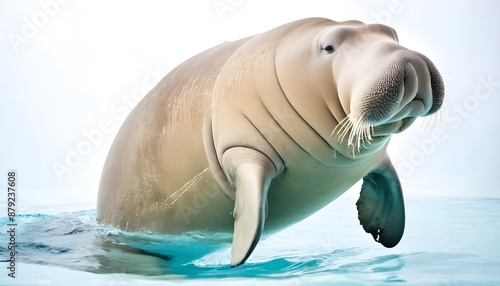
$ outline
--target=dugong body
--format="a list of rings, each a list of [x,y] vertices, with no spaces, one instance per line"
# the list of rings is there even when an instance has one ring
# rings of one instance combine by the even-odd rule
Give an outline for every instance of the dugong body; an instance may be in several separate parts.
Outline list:
[[[309,18],[289,23],[264,33],[232,42],[227,42],[194,56],[174,69],[135,107],[121,127],[109,151],[102,174],[98,195],[97,220],[133,231],[149,231],[172,234],[199,231],[209,233],[233,233],[231,266],[243,264],[255,247],[263,231],[271,233],[304,219],[331,202],[362,178],[364,182],[357,205],[361,224],[379,242],[388,247],[396,245],[403,235],[405,216],[400,183],[387,155],[386,148],[391,135],[407,128],[417,117],[432,114],[440,108],[444,97],[443,82],[436,68],[427,57],[398,45],[395,31],[384,25],[366,25],[358,21],[338,22],[321,18]]]

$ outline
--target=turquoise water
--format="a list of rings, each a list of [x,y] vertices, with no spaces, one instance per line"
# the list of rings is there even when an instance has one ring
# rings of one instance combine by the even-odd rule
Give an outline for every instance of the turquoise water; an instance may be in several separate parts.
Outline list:
[[[95,223],[95,209],[55,214],[34,213],[18,215],[16,239],[18,252],[16,258],[16,278],[7,277],[7,217],[0,218],[0,285],[163,285],[167,284],[200,285],[379,285],[500,285],[500,199],[461,199],[418,197],[406,199],[407,221],[405,234],[399,245],[392,249],[387,249],[374,242],[369,234],[364,233],[356,218],[355,196],[343,196],[310,218],[275,235],[263,238],[246,264],[233,269],[229,267],[230,251],[228,243],[215,244],[207,242],[198,234],[171,236],[148,233],[131,233]]]

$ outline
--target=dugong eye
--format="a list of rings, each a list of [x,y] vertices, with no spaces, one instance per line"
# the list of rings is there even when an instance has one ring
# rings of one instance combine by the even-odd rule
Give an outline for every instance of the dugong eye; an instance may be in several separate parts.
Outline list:
[[[334,46],[332,45],[334,44],[328,43],[327,43],[323,45],[323,50],[328,54],[330,54],[334,52],[335,50]]]

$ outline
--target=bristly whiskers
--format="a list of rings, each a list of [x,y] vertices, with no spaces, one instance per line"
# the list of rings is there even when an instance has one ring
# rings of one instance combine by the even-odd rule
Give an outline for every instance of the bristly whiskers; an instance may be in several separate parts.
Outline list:
[[[347,143],[348,147],[351,147],[353,156],[355,155],[355,151],[360,152],[361,147],[366,148],[366,143],[371,144],[370,141],[372,140],[373,128],[373,123],[367,122],[362,115],[360,116],[355,116],[351,113],[344,118],[333,130],[330,136],[332,136],[335,134],[339,136],[338,140],[341,144],[348,133],[349,134]]]
[[[450,97],[446,96],[444,99],[442,106],[437,112],[431,115],[424,118],[422,122],[423,129],[429,134],[433,133],[436,129],[442,122],[448,113],[452,111],[453,107],[452,106]]]

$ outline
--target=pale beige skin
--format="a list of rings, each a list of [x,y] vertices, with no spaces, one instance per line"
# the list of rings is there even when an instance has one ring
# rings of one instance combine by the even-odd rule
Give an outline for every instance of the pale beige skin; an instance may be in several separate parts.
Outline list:
[[[102,174],[98,198],[98,220],[128,230],[178,234],[186,232],[225,233],[233,234],[232,266],[243,264],[255,247],[262,233],[271,233],[302,220],[333,201],[363,177],[364,183],[358,204],[359,218],[364,229],[385,246],[392,247],[398,243],[404,231],[404,204],[399,181],[386,153],[386,147],[391,135],[407,128],[416,117],[428,115],[438,110],[443,102],[444,89],[441,77],[432,63],[424,56],[399,46],[393,29],[380,25],[366,25],[358,21],[336,22],[326,19],[312,18],[289,23],[264,33],[233,42],[227,42],[197,55],[183,63],[171,72],[141,101],[124,122],[109,152]]]

